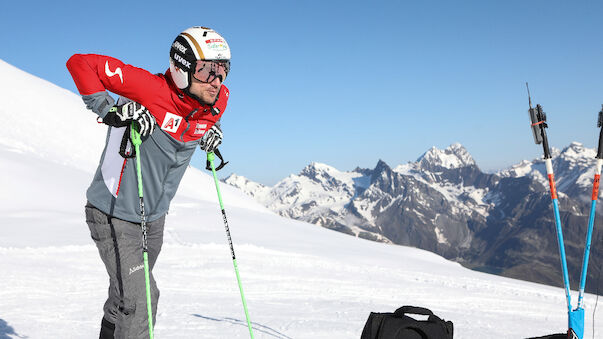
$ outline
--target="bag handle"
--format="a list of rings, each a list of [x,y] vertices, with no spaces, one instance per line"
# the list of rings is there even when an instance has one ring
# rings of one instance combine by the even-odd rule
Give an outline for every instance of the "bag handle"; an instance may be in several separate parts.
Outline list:
[[[399,308],[394,312],[394,316],[401,317],[405,315],[403,314],[416,314],[423,315],[432,316],[434,315],[432,311],[428,309],[422,307],[410,306],[403,306]]]

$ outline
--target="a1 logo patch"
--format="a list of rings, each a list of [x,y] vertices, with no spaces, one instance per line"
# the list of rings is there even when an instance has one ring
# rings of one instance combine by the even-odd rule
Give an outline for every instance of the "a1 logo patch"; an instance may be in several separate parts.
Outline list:
[[[161,125],[161,129],[165,131],[173,133],[177,131],[181,123],[183,118],[180,116],[176,115],[172,113],[166,112],[166,114],[163,121]]]

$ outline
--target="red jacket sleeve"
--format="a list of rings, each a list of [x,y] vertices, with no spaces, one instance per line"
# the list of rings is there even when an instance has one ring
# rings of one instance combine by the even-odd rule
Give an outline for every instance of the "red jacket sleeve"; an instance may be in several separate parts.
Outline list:
[[[92,54],[74,54],[67,62],[67,66],[81,95],[88,95],[107,90],[143,104],[149,96],[147,95],[156,91],[164,82],[158,77],[143,69],[132,66],[124,63],[118,59],[107,56]]]

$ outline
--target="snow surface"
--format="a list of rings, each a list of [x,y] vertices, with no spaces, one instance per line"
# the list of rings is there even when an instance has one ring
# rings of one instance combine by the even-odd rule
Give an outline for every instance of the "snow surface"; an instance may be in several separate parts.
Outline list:
[[[358,338],[370,311],[390,312],[403,305],[426,306],[443,318],[454,321],[455,338],[521,338],[560,332],[566,330],[565,297],[562,289],[472,271],[427,251],[363,240],[317,226],[280,217],[261,206],[234,188],[223,185],[222,190],[242,281],[256,338]],[[0,198],[0,338],[93,338],[98,336],[108,279],[84,221],[85,192],[102,148],[105,128],[97,124],[76,95],[0,62],[0,98],[6,105],[0,109],[2,119],[21,117],[0,127]],[[165,244],[153,272],[161,290],[156,329],[156,338],[245,338],[249,336],[212,179],[207,173],[190,168],[172,205],[166,223]],[[596,297],[586,294],[586,338],[592,333],[592,311]],[[603,334],[603,311],[599,311],[596,320],[596,336]],[[30,120],[42,128],[33,138],[28,125]],[[39,110],[25,109],[23,105],[38,106]],[[39,93],[32,99],[30,95],[33,87]]]

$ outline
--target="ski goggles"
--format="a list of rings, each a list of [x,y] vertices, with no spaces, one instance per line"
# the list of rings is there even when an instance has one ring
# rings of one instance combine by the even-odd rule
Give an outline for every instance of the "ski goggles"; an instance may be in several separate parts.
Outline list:
[[[196,63],[195,71],[193,76],[199,81],[206,83],[210,83],[216,79],[216,78],[220,78],[220,82],[223,83],[230,69],[230,61],[226,60],[198,60]]]

